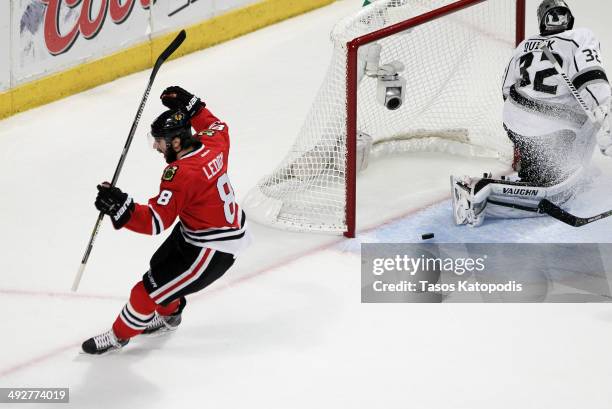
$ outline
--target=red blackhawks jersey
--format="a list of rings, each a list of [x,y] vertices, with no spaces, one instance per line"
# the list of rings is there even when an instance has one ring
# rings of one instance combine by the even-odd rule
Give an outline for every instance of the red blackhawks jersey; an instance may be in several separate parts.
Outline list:
[[[208,109],[202,108],[190,121],[203,146],[168,165],[162,175],[159,194],[149,200],[147,205],[136,204],[134,212],[125,227],[136,232],[153,235],[158,234],[170,227],[178,216],[182,235],[187,242],[200,247],[207,247],[228,253],[235,254],[248,245],[249,239],[246,227],[246,217],[236,202],[234,192],[227,174],[230,140],[227,125],[214,116]]]

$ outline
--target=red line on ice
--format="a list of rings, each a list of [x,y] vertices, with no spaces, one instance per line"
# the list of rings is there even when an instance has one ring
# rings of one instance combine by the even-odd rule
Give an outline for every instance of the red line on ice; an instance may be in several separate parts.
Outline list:
[[[217,286],[203,292],[194,295],[189,298],[194,301],[203,297],[211,295],[221,291],[246,282],[282,267],[290,264],[300,259],[329,249],[346,240],[348,240],[339,236],[338,239],[306,251],[288,257],[270,266],[262,268],[226,284]],[[21,370],[35,365],[71,349],[79,347],[81,343],[78,342],[52,350],[44,354],[16,365],[0,370],[0,378],[10,375]],[[68,293],[40,292],[13,290],[0,290],[0,293],[17,295],[66,297],[98,299],[121,300],[125,300],[125,297],[88,295]],[[414,209],[381,223],[360,231],[360,233],[368,232],[397,221],[421,211],[449,199],[449,196],[445,195],[444,197],[421,207]]]

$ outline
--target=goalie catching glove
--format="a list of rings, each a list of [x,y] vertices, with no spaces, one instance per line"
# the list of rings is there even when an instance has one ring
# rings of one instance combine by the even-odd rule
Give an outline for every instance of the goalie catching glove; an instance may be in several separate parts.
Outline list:
[[[115,229],[120,229],[128,222],[135,208],[135,205],[133,200],[128,194],[123,192],[117,187],[112,187],[108,182],[104,182],[97,186],[98,192],[95,203],[95,207],[101,212],[111,217],[112,222]]]

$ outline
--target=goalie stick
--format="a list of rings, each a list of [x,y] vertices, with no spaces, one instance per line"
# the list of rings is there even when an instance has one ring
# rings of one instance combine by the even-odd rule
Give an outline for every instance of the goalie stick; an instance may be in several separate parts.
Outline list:
[[[560,207],[546,199],[543,199],[538,206],[539,211],[548,215],[564,223],[574,227],[580,227],[605,218],[612,216],[612,209],[591,217],[578,217],[564,210]]]
[[[593,111],[589,108],[568,76],[563,72],[562,68],[557,60],[554,56],[550,49],[547,47],[545,41],[540,47],[540,48],[552,64],[555,70],[561,77],[568,88],[585,113],[594,124],[598,122]]]
[[[574,227],[580,227],[593,222],[612,216],[612,210],[607,211],[591,217],[578,217],[562,209],[562,208],[546,199],[543,199],[538,206],[539,212],[544,213],[564,223]],[[578,91],[567,75],[563,71],[559,63],[549,48],[548,48],[544,42],[540,48],[552,64],[555,70],[561,77],[573,96],[590,120],[594,123],[598,122],[593,111],[587,105],[580,95]]]
[[[186,38],[186,34],[185,30],[181,30],[177,36],[159,56],[154,65],[144,94],[141,101],[118,163],[111,182],[111,186],[115,186],[118,179],[124,163],[147,100],[149,95],[155,78],[162,64],[176,51]],[[72,291],[76,291],[79,285],[94,243],[100,228],[104,215],[101,211],[96,222],[76,276],[72,286]]]

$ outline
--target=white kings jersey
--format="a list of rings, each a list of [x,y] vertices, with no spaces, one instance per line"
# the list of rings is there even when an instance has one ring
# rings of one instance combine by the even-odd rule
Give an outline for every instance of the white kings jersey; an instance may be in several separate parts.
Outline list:
[[[517,48],[504,75],[503,94],[505,102],[503,119],[506,127],[517,134],[529,137],[546,135],[565,130],[575,131],[581,138],[594,139],[594,130],[583,111],[563,80],[539,48],[542,42],[546,43],[566,74],[572,81],[586,103],[592,108],[610,104],[611,89],[603,66],[599,41],[590,30],[581,28],[547,36],[533,36],[523,41]]]

